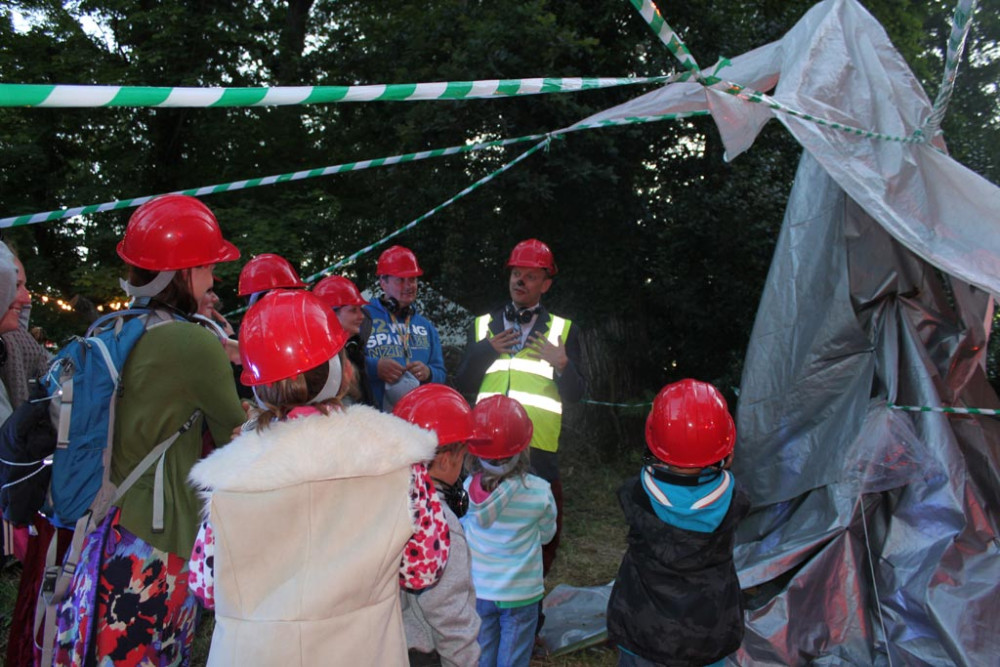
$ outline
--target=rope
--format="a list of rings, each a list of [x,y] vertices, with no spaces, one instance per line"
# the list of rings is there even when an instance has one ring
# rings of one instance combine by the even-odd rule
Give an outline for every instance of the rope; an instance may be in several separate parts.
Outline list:
[[[888,650],[889,638],[886,630],[874,566],[874,557],[871,546],[863,498],[859,491],[859,504],[863,527],[865,544],[868,555],[868,561],[872,584],[875,593],[874,597],[879,620],[885,644],[889,667],[893,666],[890,651]]]

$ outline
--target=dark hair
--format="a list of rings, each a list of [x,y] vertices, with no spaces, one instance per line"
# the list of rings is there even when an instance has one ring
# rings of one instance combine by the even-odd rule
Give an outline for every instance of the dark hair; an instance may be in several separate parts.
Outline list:
[[[189,285],[189,270],[178,270],[168,285],[159,293],[151,298],[151,302],[162,305],[188,315],[197,312],[199,305],[197,301],[191,293]],[[129,266],[129,283],[137,287],[145,285],[155,279],[160,272],[148,270],[133,266]]]

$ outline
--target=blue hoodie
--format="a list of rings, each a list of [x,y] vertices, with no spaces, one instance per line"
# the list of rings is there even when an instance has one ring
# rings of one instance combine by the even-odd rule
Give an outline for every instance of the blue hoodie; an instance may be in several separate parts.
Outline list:
[[[385,382],[378,377],[377,370],[378,361],[385,357],[393,359],[405,367],[408,361],[420,361],[427,365],[431,372],[431,378],[426,382],[443,383],[447,380],[439,334],[429,320],[417,311],[409,319],[409,338],[407,343],[410,353],[409,359],[404,355],[403,339],[400,334],[405,321],[397,321],[395,328],[392,318],[380,300],[375,299],[363,308],[372,320],[372,329],[365,348],[366,368],[375,406],[382,407],[385,390]]]

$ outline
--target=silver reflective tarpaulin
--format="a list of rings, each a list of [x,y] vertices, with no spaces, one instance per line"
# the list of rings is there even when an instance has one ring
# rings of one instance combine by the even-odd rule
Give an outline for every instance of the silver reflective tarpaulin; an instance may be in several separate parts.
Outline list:
[[[901,412],[887,405],[1000,407],[985,378],[985,328],[993,303],[987,294],[947,276],[906,250],[842,191],[808,153],[801,164],[746,359],[738,415],[737,475],[749,488],[756,509],[741,527],[736,563],[749,598],[748,633],[737,659],[742,664],[767,665],[812,664],[991,665],[1000,657],[1000,554],[997,541],[998,448],[1000,430],[994,417]]]
[[[750,149],[761,127],[772,118],[784,124],[804,150],[746,356],[737,415],[736,473],[751,493],[755,509],[741,527],[736,560],[748,602],[746,639],[732,660],[743,665],[1000,665],[1000,547],[997,510],[1000,504],[1000,424],[995,417],[899,411],[889,405],[1000,408],[1000,402],[986,380],[985,361],[995,295],[1000,294],[1000,189],[947,156],[942,136],[926,144],[887,140],[818,124],[690,82],[671,84],[585,121],[708,109],[723,138],[729,160]],[[770,93],[782,105],[831,121],[894,137],[911,137],[932,113],[931,103],[879,24],[854,0],[827,0],[813,7],[783,39],[736,57],[717,71],[720,78]]]

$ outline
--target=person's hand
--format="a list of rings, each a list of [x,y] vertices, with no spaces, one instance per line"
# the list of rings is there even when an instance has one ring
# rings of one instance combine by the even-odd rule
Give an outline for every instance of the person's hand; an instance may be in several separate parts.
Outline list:
[[[235,336],[235,332],[230,322],[217,310],[213,307],[209,314],[210,318],[218,324],[229,337]]]
[[[237,366],[242,366],[242,361],[240,355],[239,341],[231,338],[227,338],[221,341],[230,361]]]
[[[528,350],[528,356],[534,359],[543,360],[551,364],[557,373],[562,373],[568,363],[568,358],[561,340],[557,340],[557,344],[552,344],[544,334],[536,332],[530,337],[526,347]]]
[[[419,382],[423,383],[429,381],[431,378],[431,370],[425,363],[418,361],[411,361],[406,366],[406,370],[410,372]]]
[[[388,357],[384,357],[379,360],[377,364],[377,377],[386,383],[391,384],[397,382],[406,370],[406,368],[396,361]]]
[[[490,346],[499,354],[511,354],[515,345],[519,343],[520,333],[513,328],[510,328],[488,339]]]
[[[257,418],[261,410],[246,400],[241,400],[241,407],[245,414],[245,422],[235,427],[232,432],[231,439],[234,439],[246,432],[255,428]]]

